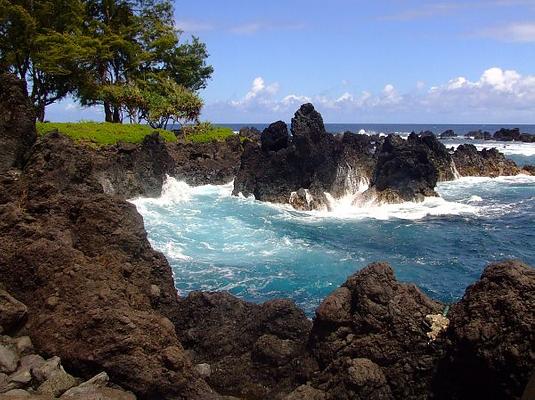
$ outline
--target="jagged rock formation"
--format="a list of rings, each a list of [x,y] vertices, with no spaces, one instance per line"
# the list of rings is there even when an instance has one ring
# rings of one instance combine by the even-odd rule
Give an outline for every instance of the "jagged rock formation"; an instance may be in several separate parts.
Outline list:
[[[434,189],[438,181],[445,181],[454,179],[454,169],[451,157],[444,145],[437,140],[434,135],[419,136],[413,133],[405,140],[395,135],[389,135],[384,142],[378,153],[377,160],[370,186],[363,196],[356,199],[356,202],[369,201],[381,203],[397,203],[405,201],[421,201],[426,197],[438,196]]]
[[[259,200],[280,203],[289,203],[291,198],[295,206],[301,209],[316,209],[328,206],[326,191],[336,197],[355,190],[360,180],[369,178],[374,164],[374,139],[367,136],[348,133],[336,136],[326,133],[321,115],[310,104],[306,104],[299,109],[292,120],[291,137],[284,122],[278,122],[269,126],[262,135],[260,147],[252,143],[247,144],[243,153],[241,166],[235,180],[234,194],[253,195]]]
[[[521,171],[513,160],[509,160],[501,153],[495,149],[485,149],[478,151],[474,145],[469,144],[465,144],[458,147],[452,156],[458,172],[463,176],[482,176],[495,177],[505,175],[518,175]]]
[[[322,368],[322,372],[314,382],[315,386],[328,394],[328,398],[343,399],[398,399],[423,398],[429,391],[434,366],[441,353],[429,340],[427,333],[429,329],[425,322],[425,316],[442,312],[443,306],[427,297],[414,286],[397,283],[390,265],[380,263],[371,265],[349,278],[344,285],[324,300],[317,310],[311,337],[311,347]]]
[[[177,305],[177,297],[169,265],[163,256],[150,247],[142,221],[134,206],[118,197],[106,195],[94,176],[93,153],[76,145],[70,140],[58,134],[51,134],[40,140],[34,147],[21,175],[2,175],[0,181],[0,281],[20,300],[28,306],[28,328],[37,349],[42,353],[59,355],[67,367],[84,378],[89,378],[103,370],[108,371],[111,379],[143,398],[182,396],[206,398],[211,391],[194,370],[175,334],[173,324],[165,316],[170,316]]]
[[[413,133],[405,140],[396,135],[390,135],[385,139],[347,132],[342,135],[330,135],[325,130],[322,118],[311,104],[305,104],[296,113],[292,121],[291,136],[285,123],[280,121],[270,125],[261,135],[260,143],[251,142],[246,145],[235,181],[233,194],[253,195],[257,200],[289,204],[300,210],[330,208],[330,196],[335,199],[348,195],[354,195],[354,204],[377,203],[397,203],[407,201],[421,201],[428,197],[437,196],[435,189],[437,182],[452,180],[460,176],[485,176],[514,175],[520,173],[520,169],[497,150],[487,150],[479,151],[471,145],[460,146],[456,151],[449,151],[431,132]],[[443,135],[450,137],[455,133],[447,130]],[[361,193],[366,184],[369,189]]]
[[[529,379],[535,371],[535,270],[518,261],[510,261],[487,266],[480,280],[468,288],[462,300],[453,306],[449,314],[450,324],[446,334],[449,341],[447,348],[447,355],[435,377],[438,382],[437,397],[443,399],[469,399],[476,398],[511,399],[520,398]]]
[[[0,79],[0,174],[13,167],[22,167],[28,152],[36,139],[35,118],[33,106],[27,96],[24,84],[14,76],[10,74],[2,73]]]
[[[465,137],[470,138],[472,138],[478,140],[492,140],[492,135],[491,133],[487,131],[478,130],[476,131],[471,131],[466,134]]]
[[[312,373],[317,367],[315,362],[305,350],[308,337],[312,324],[295,304],[288,300],[276,300],[259,305],[248,303],[226,293],[207,293],[193,292],[187,297],[179,301],[176,316],[174,320],[179,338],[185,348],[191,352],[195,364],[210,364],[210,374],[207,378],[207,382],[220,393],[247,399],[276,399],[309,380]]]

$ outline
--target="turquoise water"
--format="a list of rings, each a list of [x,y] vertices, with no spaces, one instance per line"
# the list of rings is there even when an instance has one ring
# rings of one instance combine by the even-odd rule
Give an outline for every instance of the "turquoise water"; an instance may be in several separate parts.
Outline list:
[[[322,299],[346,280],[348,276],[373,261],[387,261],[393,266],[399,279],[416,284],[431,296],[445,302],[451,302],[462,296],[466,287],[479,277],[484,267],[490,262],[507,258],[519,258],[535,266],[535,177],[521,176],[516,177],[488,178],[467,178],[440,184],[438,188],[441,198],[427,200],[423,203],[357,208],[351,205],[353,195],[332,204],[333,212],[297,212],[284,206],[272,205],[241,197],[231,197],[232,185],[191,187],[171,178],[165,184],[162,197],[157,199],[138,199],[133,201],[144,218],[151,244],[166,255],[173,269],[177,288],[182,296],[193,290],[226,290],[247,300],[258,302],[281,297],[293,299],[310,315]],[[524,155],[532,164],[534,160],[530,154]]]

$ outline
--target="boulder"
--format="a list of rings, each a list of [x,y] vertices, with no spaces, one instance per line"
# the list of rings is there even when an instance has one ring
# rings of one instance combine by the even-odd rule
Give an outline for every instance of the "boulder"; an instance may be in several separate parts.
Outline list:
[[[287,125],[283,121],[279,121],[269,125],[261,134],[261,147],[264,152],[275,151],[275,152],[288,147],[289,139],[289,135]]]
[[[501,141],[516,141],[520,140],[521,134],[519,128],[516,128],[510,129],[503,128],[495,132],[493,136],[494,140]]]
[[[474,145],[469,144],[465,144],[459,146],[452,155],[453,160],[457,170],[461,176],[484,176],[491,177],[515,175],[519,174],[521,170],[513,161],[508,159],[495,148],[478,151]]]
[[[27,314],[27,307],[17,300],[4,290],[0,289],[0,325],[5,333],[11,333],[21,327],[21,326],[25,321]]]
[[[442,354],[439,348],[430,342],[427,334],[429,329],[425,320],[426,315],[440,313],[444,306],[428,298],[413,285],[402,284],[396,281],[393,271],[387,263],[372,264],[349,278],[341,287],[323,301],[317,311],[311,335],[310,346],[320,365],[321,371],[313,381],[313,386],[327,393],[329,398],[344,399],[382,399],[399,398],[408,399],[425,398],[429,392],[436,362]]]
[[[231,395],[241,398],[277,398],[288,393],[308,380],[316,366],[313,360],[305,351],[311,324],[304,314],[293,302],[286,300],[277,300],[258,305],[246,302],[224,292],[220,293],[192,292],[186,298],[179,301],[175,323],[178,335],[185,348],[193,354],[194,363],[209,364],[210,373],[207,380],[211,386],[223,395]]]
[[[0,372],[9,374],[16,371],[20,359],[16,347],[11,344],[2,343],[0,346]]]
[[[449,341],[445,358],[441,363],[436,376],[437,387],[434,389],[438,399],[468,398],[519,399],[535,369],[535,269],[517,261],[507,261],[489,265],[484,271],[480,280],[468,288],[461,301],[453,305],[448,315],[450,322],[446,335]]]
[[[452,159],[444,145],[433,136],[419,136],[413,133],[405,140],[395,135],[389,135],[384,142],[379,152],[370,187],[361,198],[357,198],[355,202],[370,201],[381,203],[397,203],[407,201],[423,201],[425,197],[431,197],[438,196],[434,189],[438,181],[453,179],[454,175],[452,165]]]
[[[35,117],[33,106],[28,98],[25,87],[23,82],[11,74],[1,73],[0,76],[0,174],[13,167],[22,168],[27,158],[29,150],[36,140]]]
[[[440,136],[441,139],[453,138],[458,136],[453,130],[449,129],[441,133]]]

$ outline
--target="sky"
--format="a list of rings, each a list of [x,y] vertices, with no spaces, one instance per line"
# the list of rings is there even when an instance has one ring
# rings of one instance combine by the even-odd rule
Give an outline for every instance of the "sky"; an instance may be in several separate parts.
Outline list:
[[[184,41],[194,35],[206,43],[215,72],[206,89],[199,92],[205,103],[202,119],[222,123],[259,123],[281,120],[288,121],[301,103],[310,102],[322,113],[325,121],[332,123],[535,123],[535,0],[438,1],[390,0],[361,1],[357,0],[175,0],[176,20]],[[48,120],[101,120],[103,115],[99,109],[82,109],[70,98],[48,108]]]

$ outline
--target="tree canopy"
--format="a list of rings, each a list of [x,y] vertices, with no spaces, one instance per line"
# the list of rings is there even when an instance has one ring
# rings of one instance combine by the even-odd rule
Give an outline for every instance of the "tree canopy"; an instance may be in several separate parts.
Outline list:
[[[169,121],[193,121],[198,118],[203,103],[196,92],[205,87],[213,72],[213,68],[207,64],[208,53],[205,44],[195,37],[188,41],[181,41],[182,32],[175,27],[173,6],[170,0],[0,0],[0,69],[17,74],[25,83],[39,119],[44,121],[45,107],[69,95],[76,97],[82,105],[100,105],[104,108],[105,118],[107,122],[122,122],[125,117],[134,123],[143,120],[156,127],[165,127]]]

